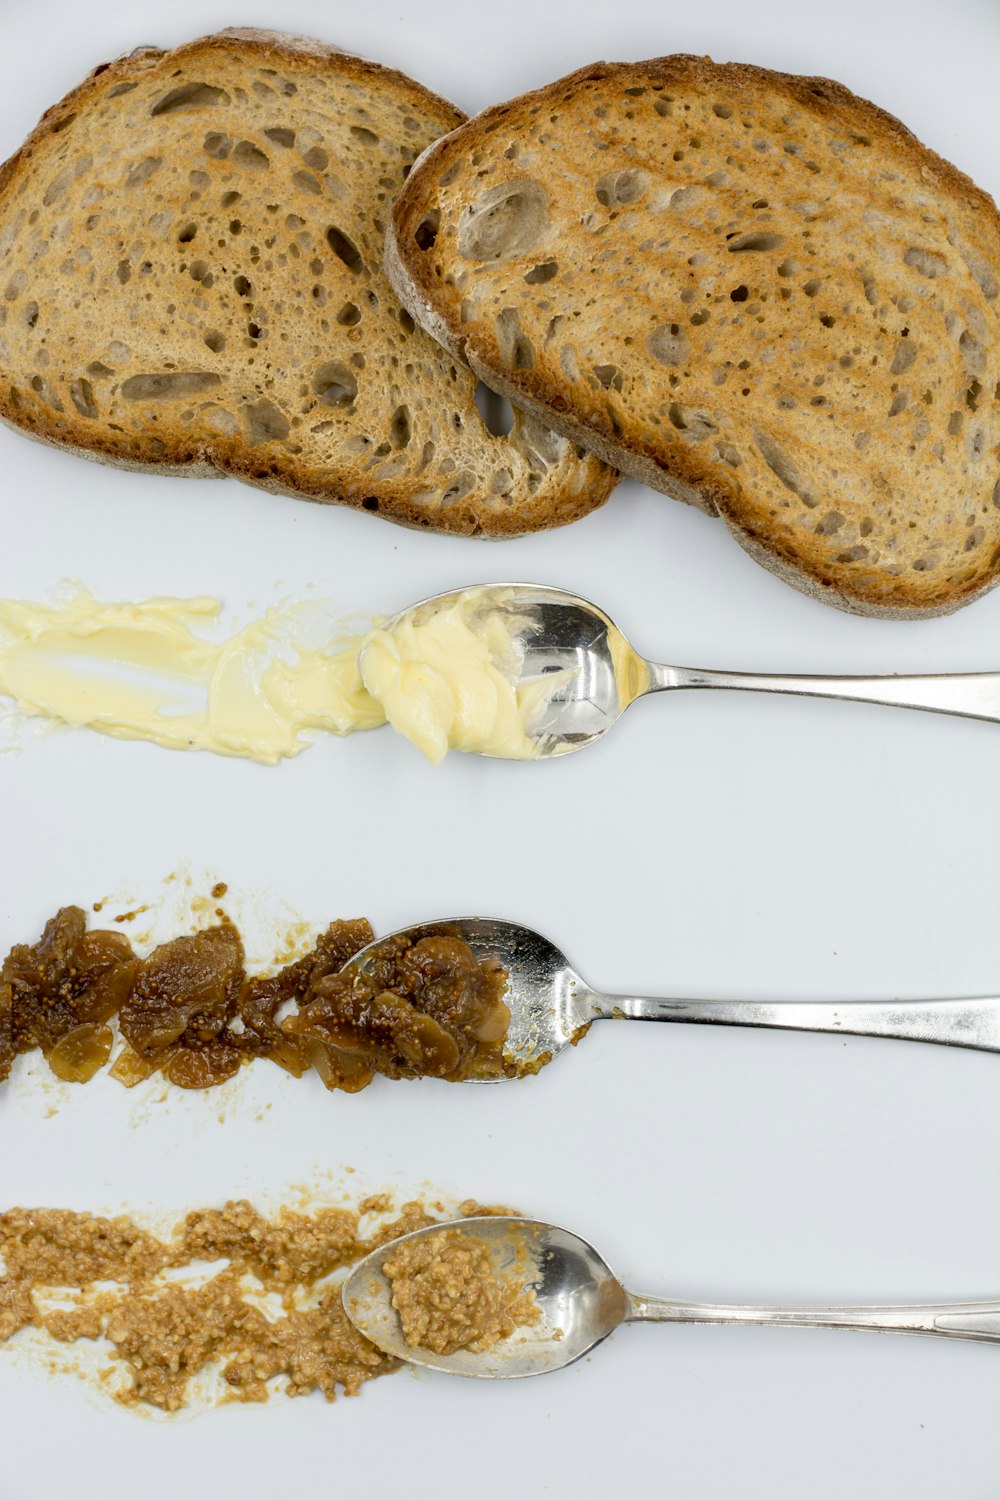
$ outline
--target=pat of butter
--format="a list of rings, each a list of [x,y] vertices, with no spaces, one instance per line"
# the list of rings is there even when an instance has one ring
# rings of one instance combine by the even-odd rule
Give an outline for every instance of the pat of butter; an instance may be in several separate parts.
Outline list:
[[[495,659],[510,651],[510,640],[497,616],[487,616],[471,628],[470,617],[475,595],[471,592],[453,605],[433,612],[421,623],[404,620],[390,632],[376,629],[365,638],[360,661],[364,686],[382,708],[389,723],[412,742],[436,765],[451,748],[507,758],[524,759],[536,757],[538,748],[525,732],[525,724],[514,683],[497,668]]]
[[[508,634],[498,616],[477,614],[475,589],[452,605],[396,627],[345,635],[321,600],[269,611],[223,642],[197,633],[216,625],[222,608],[219,600],[155,598],[135,603],[102,603],[82,589],[68,603],[52,606],[0,599],[0,693],[12,699],[23,714],[180,749],[198,748],[269,764],[300,753],[319,732],[344,735],[390,723],[436,764],[451,748],[513,758],[532,758],[538,750],[524,727],[540,702],[538,684],[517,688]]]

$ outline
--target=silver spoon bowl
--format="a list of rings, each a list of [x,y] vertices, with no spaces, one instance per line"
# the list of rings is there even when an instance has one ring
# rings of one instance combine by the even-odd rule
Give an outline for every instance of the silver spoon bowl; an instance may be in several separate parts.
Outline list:
[[[815,676],[738,673],[662,665],[641,658],[607,614],[591,602],[558,588],[511,582],[450,591],[428,598],[393,616],[383,627],[389,631],[406,620],[421,623],[436,611],[466,601],[472,616],[499,616],[511,640],[511,655],[517,683],[536,683],[550,677],[555,685],[536,716],[528,720],[526,731],[537,745],[539,759],[561,755],[596,743],[636,699],[650,693],[680,689],[711,688],[849,700],[916,709],[1000,722],[1000,672],[927,675]]]
[[[534,1073],[567,1047],[580,1041],[593,1022],[605,1019],[645,1020],[802,1030],[931,1042],[1000,1053],[1000,996],[922,1000],[768,1001],[639,997],[603,993],[591,988],[552,941],[520,923],[488,918],[451,918],[407,927],[393,934],[417,942],[426,937],[453,936],[466,941],[480,960],[497,960],[509,975],[503,998],[512,1013],[503,1056],[517,1069]],[[363,972],[385,940],[380,938],[351,962]],[[506,1080],[488,1078],[467,1081],[489,1083]]]
[[[581,1358],[627,1321],[821,1327],[933,1335],[1000,1344],[1000,1301],[927,1305],[764,1307],[700,1303],[634,1295],[627,1291],[598,1252],[585,1240],[565,1229],[536,1220],[491,1215],[430,1226],[386,1244],[360,1261],[342,1284],[342,1302],[348,1317],[371,1342],[394,1357],[446,1373],[482,1378],[518,1378],[553,1372]],[[541,1318],[481,1354],[464,1349],[445,1356],[407,1344],[392,1302],[392,1287],[383,1270],[385,1260],[401,1245],[457,1229],[488,1245],[496,1274],[514,1273],[533,1291]]]

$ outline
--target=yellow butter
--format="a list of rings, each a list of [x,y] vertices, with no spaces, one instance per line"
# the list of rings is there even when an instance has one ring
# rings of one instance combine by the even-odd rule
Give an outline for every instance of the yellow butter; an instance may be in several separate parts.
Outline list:
[[[272,609],[227,639],[217,642],[200,633],[218,624],[222,604],[215,598],[153,598],[135,603],[103,603],[82,589],[66,603],[51,606],[0,599],[0,693],[12,699],[23,714],[180,749],[197,748],[271,764],[301,752],[319,732],[343,735],[390,723],[436,764],[451,748],[513,758],[531,758],[538,752],[524,725],[540,703],[538,684],[518,688],[508,635],[498,616],[477,613],[474,589],[451,605],[394,628],[345,634],[321,601]]]

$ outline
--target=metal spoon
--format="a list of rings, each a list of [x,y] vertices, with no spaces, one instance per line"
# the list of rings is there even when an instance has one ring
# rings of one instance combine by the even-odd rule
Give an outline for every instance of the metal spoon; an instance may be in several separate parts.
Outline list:
[[[541,713],[526,726],[542,758],[563,754],[594,743],[612,726],[630,704],[645,694],[684,688],[715,688],[841,699],[910,708],[1000,722],[1000,672],[927,675],[855,676],[760,675],[659,665],[642,659],[601,608],[569,592],[535,584],[509,583],[452,591],[428,598],[395,615],[384,627],[389,630],[403,621],[423,618],[462,599],[474,599],[474,614],[499,614],[508,630],[519,666],[519,682],[535,681],[555,672],[564,674]]]
[[[921,1305],[756,1307],[692,1302],[635,1295],[626,1290],[597,1251],[583,1239],[562,1228],[539,1221],[500,1216],[465,1219],[421,1229],[382,1246],[359,1262],[342,1285],[342,1303],[349,1318],[371,1342],[395,1357],[447,1373],[484,1378],[516,1378],[552,1372],[578,1360],[624,1323],[637,1321],[823,1327],[933,1335],[1000,1344],[1000,1301]],[[519,1330],[483,1354],[462,1350],[446,1356],[408,1345],[391,1302],[391,1287],[382,1270],[384,1260],[402,1245],[456,1228],[483,1241],[490,1247],[495,1272],[515,1274],[534,1290],[542,1321]]]
[[[922,1000],[766,1001],[698,1000],[610,995],[593,990],[549,939],[518,923],[486,918],[454,918],[412,926],[395,933],[416,942],[425,937],[447,935],[462,938],[480,958],[497,959],[509,976],[503,998],[512,1013],[503,1056],[526,1071],[536,1071],[571,1043],[579,1041],[593,1021],[603,1019],[674,1021],[838,1033],[923,1041],[1000,1052],[1000,996]],[[362,969],[386,939],[379,939],[351,962]],[[491,1078],[467,1080],[474,1083],[503,1081]]]

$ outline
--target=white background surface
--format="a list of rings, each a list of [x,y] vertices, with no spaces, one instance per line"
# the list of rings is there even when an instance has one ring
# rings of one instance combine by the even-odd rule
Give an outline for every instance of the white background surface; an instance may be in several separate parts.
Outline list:
[[[379,929],[471,909],[530,921],[562,945],[593,984],[633,992],[809,997],[988,992],[1000,985],[1000,727],[877,709],[700,694],[641,703],[600,747],[561,763],[531,767],[455,757],[435,772],[388,731],[320,745],[277,769],[64,733],[0,762],[3,863],[0,947],[33,934],[58,903],[108,894],[156,901],[164,875],[186,861],[251,897],[317,921],[366,912]],[[351,1164],[361,1185],[416,1192],[422,1183],[507,1201],[585,1232],[636,1289],[713,1299],[911,1300],[1000,1296],[1000,1057],[886,1042],[676,1027],[606,1026],[536,1080],[488,1090],[380,1083],[353,1099],[261,1066],[244,1074],[222,1111],[215,1095],[147,1107],[106,1079],[58,1097],[20,1085],[0,1094],[0,1202],[169,1213],[241,1193],[275,1204],[287,1186]],[[800,1330],[626,1328],[590,1360],[547,1380],[502,1386],[402,1374],[331,1408],[318,1399],[218,1412],[180,1425],[141,1421],[0,1351],[0,1500],[52,1495],[69,1485],[113,1499],[237,1493],[249,1500],[290,1490],[455,1496],[670,1494],[689,1500],[994,1500],[1000,1493],[1000,1348]],[[1000,591],[948,621],[893,624],[849,618],[795,594],[749,561],[716,523],[630,483],[602,511],[567,531],[496,545],[416,535],[361,514],[273,498],[238,486],[112,473],[0,431],[0,594],[43,598],[67,575],[114,599],[151,593],[219,592],[235,610],[313,585],[351,610],[388,611],[430,592],[483,580],[526,576],[590,594],[649,655],[690,664],[814,672],[1000,668]],[[144,41],[170,45],[227,24],[274,25],[313,34],[405,69],[471,111],[596,59],[691,51],[835,77],[886,107],[995,194],[1000,190],[995,133],[1000,7],[986,0],[822,5],[506,0],[501,11],[452,0],[334,6],[315,0],[152,0],[142,5],[0,0],[0,158],[14,149],[41,113],[97,62]]]

